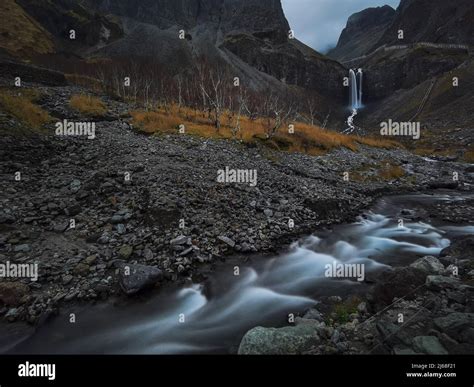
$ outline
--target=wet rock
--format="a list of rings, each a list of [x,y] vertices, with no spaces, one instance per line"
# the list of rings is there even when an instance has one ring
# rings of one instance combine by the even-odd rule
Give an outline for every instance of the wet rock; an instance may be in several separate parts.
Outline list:
[[[449,257],[461,260],[465,259],[472,260],[473,256],[472,251],[474,251],[474,236],[470,235],[471,236],[463,236],[454,238],[451,242],[452,242],[450,246],[442,250],[439,257]]]
[[[9,322],[13,322],[17,320],[20,316],[22,311],[22,308],[13,308],[9,309],[5,316],[5,317]]]
[[[371,294],[373,299],[371,301],[377,310],[386,306],[392,303],[394,298],[399,297],[406,297],[406,299],[412,299],[415,295],[413,294],[416,289],[425,283],[426,275],[423,271],[412,267],[403,267],[381,273],[380,277]]]
[[[159,268],[155,267],[138,264],[134,264],[118,263],[117,265],[119,269],[119,282],[121,290],[127,295],[133,295],[153,286],[163,279],[163,273]]]
[[[325,319],[324,318],[321,312],[314,308],[310,308],[304,315],[303,318],[317,321],[321,322]]]
[[[466,341],[466,334],[469,328],[474,328],[474,313],[452,313],[444,317],[438,317],[433,320],[434,326],[442,332],[446,333],[449,336],[459,341]]]
[[[398,326],[387,319],[382,319],[376,323],[376,328],[380,335],[383,341],[387,341],[391,340],[392,343],[398,343],[399,341],[396,336],[399,330]]]
[[[294,326],[279,328],[270,328],[256,327],[246,333],[241,342],[239,348],[238,353],[242,355],[273,355],[296,354],[301,354],[309,350],[320,342],[317,332],[319,324],[302,324]]]
[[[425,256],[425,257],[418,259],[409,266],[418,269],[428,274],[438,274],[444,271],[444,266],[437,258],[430,256]]]
[[[440,275],[431,275],[426,278],[426,284],[427,288],[435,290],[452,289],[459,288],[462,284],[458,278],[442,276]]]
[[[431,355],[445,355],[449,352],[444,348],[436,336],[418,336],[413,339],[413,346],[416,352]]]

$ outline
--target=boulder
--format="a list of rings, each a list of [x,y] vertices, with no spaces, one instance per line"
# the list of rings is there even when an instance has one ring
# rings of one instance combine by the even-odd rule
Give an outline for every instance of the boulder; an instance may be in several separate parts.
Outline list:
[[[418,269],[428,274],[438,274],[444,271],[444,265],[436,258],[432,256],[425,256],[425,257],[418,259],[409,266]]]
[[[452,289],[456,289],[463,285],[458,278],[453,277],[449,277],[438,275],[431,275],[426,278],[426,284],[428,289],[437,290]]]
[[[155,267],[137,264],[127,264],[123,262],[118,262],[117,265],[119,269],[119,282],[121,290],[128,296],[136,294],[148,288],[152,287],[163,278],[163,273],[159,268]]]
[[[420,353],[431,355],[447,355],[448,351],[442,346],[437,337],[433,336],[418,336],[413,339],[413,345],[415,350]]]
[[[289,326],[281,328],[271,328],[257,327],[252,329],[246,333],[241,342],[239,348],[238,353],[244,355],[275,355],[298,354],[302,354],[319,344],[320,340],[317,333],[319,325],[318,323],[312,324],[307,323],[294,326]]]
[[[474,236],[471,235],[467,236],[463,236],[454,238],[450,246],[442,250],[439,257],[450,257],[455,258],[459,260],[467,259],[472,260],[473,256],[474,246]]]
[[[373,290],[371,302],[377,310],[386,306],[392,303],[394,298],[406,297],[406,299],[412,299],[414,295],[414,290],[418,287],[425,283],[426,273],[419,269],[412,267],[403,267],[381,273]]]
[[[457,313],[452,313],[444,317],[438,317],[433,320],[434,325],[437,329],[458,341],[467,341],[466,332],[469,336],[469,329],[474,328],[474,313]]]

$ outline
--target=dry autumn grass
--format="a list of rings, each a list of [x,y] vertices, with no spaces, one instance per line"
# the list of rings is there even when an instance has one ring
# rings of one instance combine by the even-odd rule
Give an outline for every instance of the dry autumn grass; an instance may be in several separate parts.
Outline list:
[[[463,158],[465,162],[470,163],[474,163],[474,149],[471,148],[464,153]]]
[[[46,124],[52,120],[51,116],[44,110],[35,103],[39,96],[38,91],[31,89],[24,89],[20,92],[16,92],[5,89],[0,90],[0,104],[2,109],[16,118],[28,127],[32,129],[41,129]]]
[[[267,129],[271,124],[266,117],[253,120],[245,116],[240,116],[240,130],[235,137],[245,143],[263,142],[268,146],[280,150],[292,152],[300,152],[313,155],[318,155],[334,149],[344,147],[356,151],[361,144],[376,147],[389,149],[401,146],[394,141],[346,135],[298,122],[294,124],[294,133],[289,133],[288,127],[281,127],[271,139],[266,138]],[[184,125],[185,133],[208,138],[221,138],[228,139],[233,138],[232,130],[236,125],[237,117],[230,112],[225,112],[222,116],[221,130],[217,131],[207,113],[173,105],[167,109],[161,108],[150,111],[135,111],[131,112],[134,126],[143,132],[148,134],[165,133],[163,134],[178,133],[180,125]]]
[[[27,13],[13,0],[2,0],[0,3],[0,13],[2,16],[2,21],[0,24],[0,47],[12,54],[16,56],[29,56],[34,53],[45,54],[54,52],[54,44],[51,34],[47,31]]]
[[[401,166],[395,165],[389,163],[385,163],[381,169],[379,171],[379,176],[384,180],[390,181],[399,179],[405,176],[406,172],[405,171]]]
[[[405,170],[399,165],[394,164],[389,161],[383,161],[379,163],[367,164],[363,165],[356,169],[350,172],[350,179],[354,181],[361,182],[374,182],[382,180],[385,181],[390,181],[397,180],[401,178],[406,176]]]
[[[88,95],[81,94],[79,95],[73,95],[71,98],[69,103],[72,108],[81,113],[93,117],[97,117],[105,115],[107,111],[107,108],[105,104],[100,98]]]

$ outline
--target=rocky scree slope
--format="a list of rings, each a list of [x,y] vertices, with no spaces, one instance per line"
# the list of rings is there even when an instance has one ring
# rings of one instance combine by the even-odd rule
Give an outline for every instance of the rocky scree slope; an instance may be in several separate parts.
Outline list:
[[[428,162],[403,150],[364,149],[357,153],[342,149],[320,157],[283,153],[233,142],[174,135],[148,137],[137,133],[123,118],[128,108],[126,104],[102,97],[108,107],[108,115],[97,122],[96,140],[81,138],[61,138],[50,135],[14,135],[22,124],[7,114],[1,113],[1,177],[5,184],[0,196],[0,260],[21,263],[38,263],[40,268],[39,282],[9,281],[0,286],[1,314],[10,321],[22,320],[38,322],[44,314],[65,302],[86,301],[121,293],[134,294],[147,287],[159,286],[160,282],[193,278],[202,264],[212,264],[229,254],[247,254],[277,251],[299,235],[308,234],[323,225],[350,220],[381,193],[446,186],[454,169],[461,174],[462,186],[473,179],[462,164]],[[84,121],[90,119],[70,109],[68,103],[71,95],[88,91],[72,86],[49,87],[33,84],[43,95],[39,102],[52,116]],[[226,167],[240,169],[257,169],[258,185],[216,184],[217,171]],[[405,172],[403,178],[390,181],[378,179],[375,166],[385,164],[388,160],[399,160]],[[362,170],[373,177],[366,182],[360,181],[345,182],[342,178],[344,171]],[[134,281],[125,281],[119,268],[123,262],[137,266]],[[16,171],[23,173],[21,181],[13,180]],[[75,219],[76,228],[70,229],[70,219]],[[185,229],[179,229],[180,219],[185,220]],[[289,228],[289,219],[294,220],[295,228]],[[130,172],[130,181],[125,180],[125,172]]]

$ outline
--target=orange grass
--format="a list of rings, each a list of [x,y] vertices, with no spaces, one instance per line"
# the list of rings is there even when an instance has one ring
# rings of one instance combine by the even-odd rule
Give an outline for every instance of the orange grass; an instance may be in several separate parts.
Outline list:
[[[299,122],[294,123],[294,133],[290,133],[288,126],[282,126],[272,138],[267,138],[268,129],[272,126],[273,120],[266,118],[259,118],[252,120],[246,116],[240,116],[240,129],[235,138],[247,143],[260,141],[273,148],[292,152],[298,152],[316,155],[338,148],[344,147],[356,152],[360,144],[390,149],[401,146],[396,141],[347,135]],[[207,138],[221,138],[228,139],[233,138],[232,130],[236,125],[237,115],[227,111],[222,114],[221,121],[221,127],[219,131],[214,127],[212,116],[205,112],[185,107],[180,108],[174,104],[165,109],[161,107],[150,111],[135,111],[131,112],[133,124],[146,134],[165,133],[179,133],[180,125],[184,125],[186,134],[195,135]]]
[[[81,95],[73,95],[70,100],[70,106],[74,109],[84,114],[91,116],[103,116],[107,112],[107,108],[104,102],[100,98],[88,95],[79,94]]]

